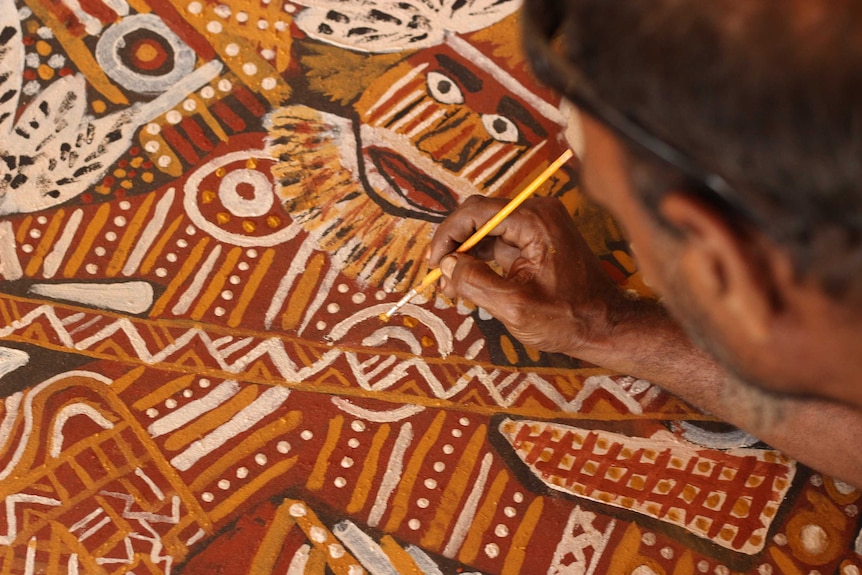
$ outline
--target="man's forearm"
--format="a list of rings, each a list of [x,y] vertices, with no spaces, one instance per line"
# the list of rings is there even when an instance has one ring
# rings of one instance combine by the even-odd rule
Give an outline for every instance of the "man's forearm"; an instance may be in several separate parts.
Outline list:
[[[704,351],[694,345],[675,321],[657,304],[647,301],[633,303],[631,310],[617,318],[615,326],[601,341],[595,341],[574,351],[573,355],[615,371],[648,380],[713,415],[753,434],[767,443],[808,465],[862,488],[862,460],[859,456],[858,438],[862,436],[862,411],[825,400],[775,394],[739,381],[732,376]]]

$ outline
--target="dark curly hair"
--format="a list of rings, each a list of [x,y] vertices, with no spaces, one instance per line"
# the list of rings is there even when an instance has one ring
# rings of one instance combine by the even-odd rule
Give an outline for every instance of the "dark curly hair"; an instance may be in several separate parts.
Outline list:
[[[653,209],[670,186],[680,187],[713,202],[734,223],[754,227],[790,253],[799,276],[815,277],[832,297],[862,299],[862,0],[525,0],[523,17],[527,52],[538,77],[621,135],[629,154],[630,177],[643,202]]]

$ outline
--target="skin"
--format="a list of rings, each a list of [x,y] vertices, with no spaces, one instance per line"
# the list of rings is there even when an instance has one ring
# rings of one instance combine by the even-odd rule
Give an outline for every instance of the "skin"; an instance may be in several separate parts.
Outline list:
[[[437,230],[430,248],[429,263],[442,268],[441,290],[448,296],[468,299],[498,318],[523,343],[543,350],[568,354],[607,368],[649,380],[706,411],[753,434],[808,466],[862,488],[862,459],[858,455],[858,437],[862,436],[862,386],[857,384],[862,362],[858,349],[862,328],[861,310],[828,298],[812,280],[795,278],[787,254],[756,231],[741,231],[699,200],[683,191],[668,190],[658,208],[670,228],[660,224],[635,196],[627,175],[627,160],[621,143],[612,132],[584,115],[582,169],[584,191],[610,211],[626,231],[644,274],[667,308],[651,301],[630,299],[608,278],[559,201],[539,197],[526,202],[470,254],[453,254],[454,249],[503,206],[503,200],[469,197]],[[500,276],[485,263],[495,259],[504,272]]]

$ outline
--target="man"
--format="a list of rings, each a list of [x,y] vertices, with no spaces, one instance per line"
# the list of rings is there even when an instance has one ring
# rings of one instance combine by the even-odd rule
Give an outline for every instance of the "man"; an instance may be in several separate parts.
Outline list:
[[[470,255],[450,253],[502,206],[499,200],[475,197],[465,202],[437,229],[428,259],[443,269],[442,290],[447,296],[467,298],[499,318],[524,344],[577,357],[617,371],[648,379],[711,413],[750,432],[814,468],[862,488],[862,306],[862,2],[855,0],[717,0],[709,2],[678,0],[527,0],[523,15],[527,47],[536,73],[578,107],[583,128],[582,181],[584,192],[607,208],[626,230],[643,272],[670,312],[652,301],[628,299],[607,277],[564,211],[555,200],[536,199],[524,204]],[[482,260],[497,260],[505,274],[499,277]]]

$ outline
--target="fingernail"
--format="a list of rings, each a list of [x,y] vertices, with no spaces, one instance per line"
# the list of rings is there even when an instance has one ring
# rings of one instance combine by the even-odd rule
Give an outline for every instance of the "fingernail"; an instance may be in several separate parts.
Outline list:
[[[447,256],[441,261],[440,268],[442,272],[445,276],[451,276],[455,266],[456,262],[456,258],[453,256]]]

